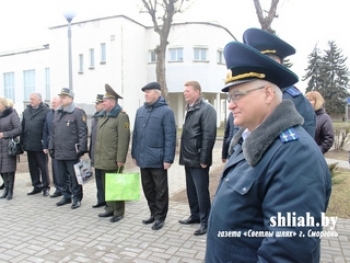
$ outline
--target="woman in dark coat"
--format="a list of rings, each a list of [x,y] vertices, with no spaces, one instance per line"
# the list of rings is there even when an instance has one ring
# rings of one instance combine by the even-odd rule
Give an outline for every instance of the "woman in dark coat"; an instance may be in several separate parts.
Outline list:
[[[325,112],[324,101],[325,103],[323,96],[319,92],[315,91],[311,91],[305,95],[310,102],[313,107],[315,111],[316,117],[316,121],[315,140],[317,144],[324,155],[332,146],[334,141],[334,131],[332,121],[329,115]]]
[[[7,200],[12,199],[13,193],[14,181],[17,162],[16,156],[10,156],[8,153],[8,144],[12,137],[14,138],[20,135],[21,131],[21,126],[20,119],[13,107],[8,104],[8,100],[4,97],[0,97],[0,173],[4,181],[4,192],[0,198],[7,198]]]

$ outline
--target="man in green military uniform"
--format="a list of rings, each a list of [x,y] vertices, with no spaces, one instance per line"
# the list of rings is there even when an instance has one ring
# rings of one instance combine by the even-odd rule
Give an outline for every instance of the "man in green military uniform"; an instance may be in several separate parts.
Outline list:
[[[114,173],[121,172],[126,161],[130,138],[130,130],[129,117],[122,109],[118,103],[118,100],[123,98],[115,92],[108,84],[105,84],[105,89],[106,93],[103,98],[104,110],[97,115],[97,128],[95,144],[94,161],[95,169],[101,172],[103,183],[105,184],[105,173]],[[106,211],[97,215],[100,217],[111,217],[110,222],[117,222],[124,217],[125,207],[125,201],[110,201],[106,203]],[[105,190],[105,185],[104,186],[104,192]]]

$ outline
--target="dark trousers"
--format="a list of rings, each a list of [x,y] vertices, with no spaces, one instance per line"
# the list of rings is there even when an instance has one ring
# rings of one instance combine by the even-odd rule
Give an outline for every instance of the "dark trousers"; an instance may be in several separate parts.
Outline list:
[[[60,182],[60,177],[58,171],[58,161],[55,159],[51,159],[52,174],[53,180],[56,190],[55,192],[58,193],[62,193],[63,189],[63,185],[61,181]]]
[[[125,201],[107,201],[106,204],[106,212],[113,212],[114,216],[124,216],[125,212]],[[117,173],[118,171],[114,171],[100,170],[101,172],[102,180],[103,184],[104,194],[105,196],[105,174],[108,173]],[[120,170],[119,170],[120,173],[122,171]]]
[[[210,195],[209,190],[209,167],[204,169],[200,168],[192,168],[185,166],[186,178],[187,195],[191,214],[192,217],[196,219],[200,219],[201,225],[206,227],[207,225],[209,215],[211,207]]]
[[[165,220],[168,211],[169,199],[168,182],[167,171],[162,168],[141,168],[141,180],[144,194],[147,200],[151,215],[157,220]]]
[[[71,199],[75,202],[77,201],[81,201],[83,197],[83,190],[82,185],[78,184],[75,174],[73,165],[79,162],[78,158],[75,160],[57,160],[58,168],[58,172],[63,188],[62,195],[67,199]]]
[[[105,198],[104,185],[102,175],[102,170],[98,169],[95,169],[95,179],[96,187],[97,193],[96,191],[97,204],[105,203]]]
[[[48,168],[48,156],[42,151],[27,151],[27,158],[33,187],[41,190],[45,189],[49,189],[50,182]]]

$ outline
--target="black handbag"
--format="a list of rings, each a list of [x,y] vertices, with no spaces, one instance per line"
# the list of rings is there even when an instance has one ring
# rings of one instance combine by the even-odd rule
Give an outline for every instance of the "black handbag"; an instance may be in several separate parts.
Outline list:
[[[10,156],[14,156],[19,155],[24,153],[24,152],[23,148],[18,139],[14,139],[13,137],[13,135],[9,141],[8,149],[8,153]]]

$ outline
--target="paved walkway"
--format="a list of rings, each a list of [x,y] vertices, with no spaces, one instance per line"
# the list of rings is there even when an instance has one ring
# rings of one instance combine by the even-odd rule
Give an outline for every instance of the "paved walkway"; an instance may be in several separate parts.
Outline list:
[[[205,250],[206,236],[196,237],[192,234],[199,225],[185,226],[179,224],[178,220],[187,217],[189,213],[188,204],[170,202],[169,213],[164,228],[158,231],[151,230],[150,226],[142,225],[141,220],[149,217],[149,211],[145,200],[142,195],[141,200],[136,202],[126,202],[126,217],[118,223],[110,223],[108,219],[98,218],[97,214],[103,211],[103,208],[92,209],[91,207],[95,202],[95,182],[91,181],[84,185],[84,198],[80,209],[72,210],[69,205],[57,208],[55,204],[59,199],[48,198],[41,195],[27,196],[26,193],[32,190],[29,173],[17,174],[15,186],[14,199],[10,201],[0,199],[0,263],[33,262],[45,263],[68,262],[113,262],[122,263],[133,262],[137,263],[166,262],[171,263],[184,262],[188,263],[203,262]],[[350,262],[350,219],[338,219],[336,229],[339,234],[338,238],[323,238],[322,243],[322,262]],[[185,188],[184,171],[183,167],[174,164],[169,173],[170,196]],[[220,152],[220,143],[214,149],[214,169],[222,167]]]

